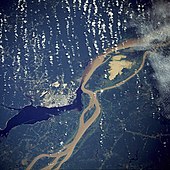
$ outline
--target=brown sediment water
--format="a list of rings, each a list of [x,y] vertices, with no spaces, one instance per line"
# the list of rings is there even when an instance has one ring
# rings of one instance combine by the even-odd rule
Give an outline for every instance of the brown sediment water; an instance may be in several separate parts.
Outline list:
[[[129,40],[124,42],[120,44],[116,47],[113,47],[108,49],[103,53],[98,56],[93,60],[92,60],[86,68],[82,76],[81,87],[82,91],[87,94],[90,98],[89,104],[88,105],[83,111],[80,117],[79,122],[79,127],[76,134],[71,142],[65,145],[62,149],[55,153],[51,154],[41,154],[34,158],[27,168],[27,170],[30,170],[38,160],[45,157],[52,158],[53,158],[53,161],[45,167],[44,166],[43,170],[49,170],[53,168],[57,169],[56,170],[60,169],[63,164],[70,158],[73,152],[75,147],[80,140],[83,136],[86,131],[95,121],[98,117],[99,117],[101,108],[99,102],[97,98],[97,93],[103,91],[115,88],[125,83],[132,78],[143,68],[146,58],[149,53],[148,51],[145,52],[140,66],[137,70],[134,71],[134,73],[124,80],[112,86],[107,87],[99,90],[93,91],[90,90],[84,87],[93,74],[96,69],[104,63],[106,62],[106,57],[111,53],[116,53],[121,50],[137,46],[139,46],[144,42],[141,40],[135,39],[133,40]],[[84,118],[87,112],[93,108],[95,108],[94,112],[89,119],[85,122]]]

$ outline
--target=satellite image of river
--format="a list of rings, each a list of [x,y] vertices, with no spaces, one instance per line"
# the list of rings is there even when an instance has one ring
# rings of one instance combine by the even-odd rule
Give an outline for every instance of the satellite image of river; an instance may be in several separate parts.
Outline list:
[[[104,170],[170,170],[170,165],[170,46],[170,2],[166,0],[0,0],[0,7],[0,124],[0,170]]]

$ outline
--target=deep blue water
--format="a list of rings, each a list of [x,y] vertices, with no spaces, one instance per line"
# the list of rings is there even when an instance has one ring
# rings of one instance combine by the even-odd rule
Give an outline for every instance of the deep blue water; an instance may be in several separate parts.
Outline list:
[[[49,85],[64,78],[64,82],[59,82],[68,84],[72,81],[77,85],[69,87],[72,92],[79,86],[76,79],[80,79],[87,64],[90,60],[98,55],[97,51],[94,45],[94,41],[96,41],[99,49],[99,54],[107,48],[112,46],[116,41],[121,42],[127,39],[132,38],[140,37],[140,26],[145,27],[148,21],[155,26],[158,22],[154,18],[155,14],[150,11],[155,2],[146,0],[112,1],[97,0],[88,2],[86,11],[84,11],[86,0],[76,1],[68,0],[17,0],[2,0],[0,7],[0,18],[4,25],[0,27],[2,34],[0,43],[4,46],[5,61],[0,63],[0,95],[1,110],[0,117],[0,127],[5,129],[0,130],[0,139],[4,138],[0,144],[0,169],[4,170],[17,169],[25,169],[26,165],[22,165],[22,160],[26,159],[29,164],[36,155],[43,153],[55,153],[63,146],[59,143],[66,143],[70,141],[75,134],[78,127],[79,117],[84,106],[88,103],[88,99],[82,93],[81,89],[78,87],[76,99],[70,104],[66,106],[49,108],[40,106],[42,103],[40,96],[44,91],[50,91]],[[169,110],[166,103],[162,100],[162,105],[160,105],[161,95],[160,97],[156,79],[153,78],[154,72],[150,65],[145,65],[141,72],[131,80],[122,86],[112,90],[106,91],[98,96],[102,111],[100,117],[87,131],[78,144],[75,149],[76,153],[63,165],[63,169],[157,169],[165,169],[169,167],[170,153],[170,141],[169,136],[161,136],[155,139],[151,138],[150,136],[160,134],[170,134],[170,120],[163,117],[165,109],[168,115]],[[102,83],[107,80],[100,74],[94,74],[89,82],[89,87],[95,89],[97,84],[102,87]],[[49,163],[48,160],[43,159],[35,165],[35,169],[40,169]],[[130,131],[140,133],[137,135],[125,132],[125,128]],[[110,12],[113,12],[113,23],[111,23]],[[99,9],[96,15],[95,8],[94,1]],[[49,60],[51,55],[53,58],[53,66]],[[158,12],[164,12],[162,9],[156,8]],[[46,39],[43,46],[43,38],[44,34]],[[69,2],[70,12],[66,8]],[[118,30],[118,21],[122,24]],[[4,53],[1,48],[0,50],[0,55]],[[134,58],[139,57],[140,54],[136,54]],[[34,104],[29,104],[30,98]],[[131,57],[127,51],[127,58]],[[60,88],[53,91],[60,92]],[[150,99],[153,92],[154,99]],[[150,135],[147,138],[141,135]],[[22,109],[12,109],[12,107],[20,108]],[[65,88],[64,95],[68,92]],[[111,31],[113,31],[113,37],[111,37]],[[22,11],[22,6],[26,9]],[[113,26],[111,29],[109,23]]]
[[[15,127],[24,124],[33,124],[44,120],[48,120],[50,117],[60,115],[62,114],[62,112],[70,111],[76,109],[79,111],[81,111],[83,107],[81,97],[82,92],[81,87],[79,87],[76,92],[76,97],[74,100],[72,104],[64,106],[58,107],[46,108],[48,107],[36,106],[30,105],[18,110],[18,114],[17,114],[11,118],[10,119],[7,123],[5,128],[2,130],[0,130],[0,138],[1,138],[8,135],[10,131],[11,130]],[[10,106],[9,109],[11,109]]]

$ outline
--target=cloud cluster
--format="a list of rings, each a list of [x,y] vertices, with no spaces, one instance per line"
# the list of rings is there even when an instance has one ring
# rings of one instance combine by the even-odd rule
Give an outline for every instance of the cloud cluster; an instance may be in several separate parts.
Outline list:
[[[148,49],[152,49],[155,44],[155,43],[168,42],[170,41],[170,11],[169,13],[170,6],[170,2],[160,0],[152,3],[152,8],[148,10],[148,17],[144,18],[141,18],[142,15],[138,17],[138,19],[137,20],[132,22],[132,26],[137,28],[138,33],[142,38],[143,36],[144,43],[140,45],[146,50]],[[158,85],[160,96],[159,103],[163,106],[164,112],[164,117],[168,119],[170,119],[170,101],[169,97],[170,93],[170,46],[168,47],[167,45],[167,47],[163,49],[159,49],[159,51],[151,53],[150,57],[149,58],[152,68],[153,67],[154,71],[154,75],[152,75],[156,78]]]
[[[158,82],[159,88],[159,92],[160,90],[161,94],[170,93],[170,55],[165,55],[167,56],[160,54],[162,53],[152,53],[154,54],[150,55],[149,59],[153,68],[155,72],[155,74],[154,72],[156,78]]]

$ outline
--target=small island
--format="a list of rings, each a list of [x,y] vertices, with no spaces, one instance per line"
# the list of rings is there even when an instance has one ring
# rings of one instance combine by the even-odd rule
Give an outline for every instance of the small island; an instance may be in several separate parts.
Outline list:
[[[113,56],[110,62],[109,63],[110,69],[108,70],[109,76],[109,80],[114,80],[116,77],[117,76],[122,74],[123,73],[122,70],[125,69],[131,69],[131,68],[133,65],[135,63],[127,60],[121,60],[126,58],[126,56],[124,55],[116,55],[118,56]]]

